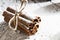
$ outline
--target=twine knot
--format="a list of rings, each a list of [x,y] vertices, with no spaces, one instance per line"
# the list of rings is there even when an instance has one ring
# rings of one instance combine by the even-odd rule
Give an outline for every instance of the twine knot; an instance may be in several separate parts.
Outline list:
[[[9,28],[13,30],[17,30],[18,24],[19,12],[20,12],[24,9],[27,3],[27,0],[21,0],[21,4],[20,11],[18,12],[15,12],[15,15],[10,19],[8,25],[9,23]],[[13,20],[14,22],[15,28],[12,28],[11,24]]]

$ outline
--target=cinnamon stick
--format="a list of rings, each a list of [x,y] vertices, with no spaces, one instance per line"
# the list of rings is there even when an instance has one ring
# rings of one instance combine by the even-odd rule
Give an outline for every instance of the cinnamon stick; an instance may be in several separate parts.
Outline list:
[[[24,25],[23,26],[20,20],[18,23],[18,30],[23,30],[26,34],[31,35],[36,33],[37,31],[37,26],[34,26],[34,27],[30,29],[26,29]],[[5,11],[3,13],[4,19],[8,24],[9,20],[14,16],[10,14]],[[14,23],[11,24],[14,26]]]
[[[16,11],[17,10],[13,10],[13,9],[9,7],[8,6],[6,10],[12,13],[15,13]]]
[[[3,13],[3,16],[7,17],[3,19],[7,22],[9,22],[9,21],[13,16],[14,15],[7,13],[5,10]],[[34,23],[30,23],[26,21],[25,20],[20,18],[19,21],[20,22],[28,27],[32,27],[36,24]]]
[[[4,18],[5,17],[4,19],[8,24],[9,20],[14,16],[10,14],[5,11],[3,13]],[[30,24],[28,27],[30,28],[28,29],[33,29],[32,32],[34,30],[33,27],[34,29],[34,25],[36,24]],[[22,22],[24,21],[21,22],[22,21],[18,21],[20,22],[23,24]],[[37,28],[39,27],[37,26],[36,26]],[[35,31],[36,30],[37,30],[36,28]],[[20,23],[18,23],[18,24],[19,24]],[[27,23],[27,25],[28,25],[28,24]],[[29,27],[29,26],[30,26],[31,27]]]
[[[19,21],[18,23],[18,30],[23,30],[27,35],[31,35],[32,33],[31,34],[30,30],[26,29],[24,25],[22,25]],[[7,15],[5,11],[3,14],[4,18],[4,20],[8,23],[11,18],[12,17],[14,17],[8,14]],[[14,23],[12,21],[12,25],[14,28]]]
[[[41,21],[40,17],[38,17],[34,19],[28,16],[29,15],[22,14],[22,12],[19,12],[21,17],[22,17],[31,21],[36,22],[40,22]],[[14,14],[15,14],[16,10],[15,10],[11,8],[9,6],[6,10]]]

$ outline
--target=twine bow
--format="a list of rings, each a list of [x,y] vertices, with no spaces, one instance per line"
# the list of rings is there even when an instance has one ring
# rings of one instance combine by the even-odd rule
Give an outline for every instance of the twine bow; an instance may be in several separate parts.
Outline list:
[[[20,12],[25,8],[27,1],[28,0],[21,0],[21,4],[20,11],[19,12],[15,12],[15,15],[10,19],[8,25],[9,23],[9,27],[13,30],[17,30],[18,23],[19,13]],[[14,22],[15,28],[12,28],[11,24],[13,20]]]

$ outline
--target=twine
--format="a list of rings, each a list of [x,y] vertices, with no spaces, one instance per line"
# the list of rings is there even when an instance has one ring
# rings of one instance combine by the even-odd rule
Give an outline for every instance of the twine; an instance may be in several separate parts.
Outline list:
[[[21,4],[20,11],[18,12],[15,12],[15,15],[10,19],[8,24],[10,29],[15,30],[17,30],[18,24],[19,12],[20,12],[24,9],[27,3],[27,0],[21,0]],[[15,28],[12,28],[11,24],[13,20],[14,22]]]

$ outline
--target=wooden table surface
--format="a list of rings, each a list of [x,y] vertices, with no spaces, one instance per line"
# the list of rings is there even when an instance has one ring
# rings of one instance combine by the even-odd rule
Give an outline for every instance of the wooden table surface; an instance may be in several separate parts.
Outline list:
[[[29,38],[29,37],[22,32],[16,31],[16,32],[10,29],[9,28],[7,24],[7,23],[4,22],[0,24],[0,40],[23,40]]]

